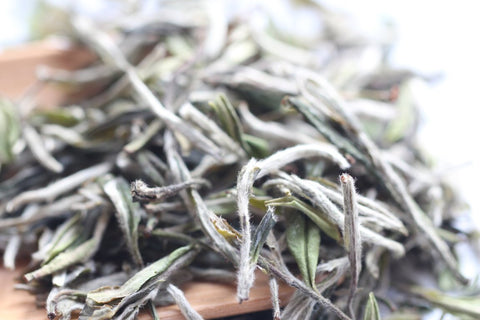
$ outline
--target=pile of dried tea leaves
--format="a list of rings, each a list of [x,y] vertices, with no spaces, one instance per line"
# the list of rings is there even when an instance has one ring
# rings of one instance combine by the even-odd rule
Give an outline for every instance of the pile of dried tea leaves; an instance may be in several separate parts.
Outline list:
[[[16,105],[2,99],[0,107],[0,244],[5,268],[14,268],[18,256],[31,256],[30,268],[19,288],[33,292],[44,302],[49,318],[69,319],[76,313],[82,319],[134,319],[142,307],[151,310],[155,318],[155,305],[177,303],[187,319],[202,319],[186,300],[180,287],[187,281],[202,279],[236,284],[239,303],[248,299],[257,269],[269,275],[274,319],[416,319],[436,306],[463,319],[480,319],[478,287],[470,286],[459,271],[453,245],[470,241],[474,234],[459,230],[454,223],[462,205],[452,188],[433,170],[415,142],[419,116],[413,89],[416,82],[426,80],[412,72],[390,68],[387,57],[394,40],[390,29],[375,37],[361,36],[348,18],[316,4],[306,4],[323,25],[315,39],[296,38],[280,32],[263,14],[228,17],[217,1],[165,1],[157,12],[133,11],[105,24],[70,15],[71,39],[89,47],[100,59],[89,67],[73,72],[43,68],[38,73],[41,82],[66,86],[102,88],[99,94],[77,104],[53,109],[37,108],[28,96]],[[285,282],[297,289],[288,303],[280,309],[278,282]]]

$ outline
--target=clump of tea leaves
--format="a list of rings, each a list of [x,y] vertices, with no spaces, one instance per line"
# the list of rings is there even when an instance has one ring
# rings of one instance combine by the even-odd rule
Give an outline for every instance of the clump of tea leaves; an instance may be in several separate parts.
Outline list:
[[[415,82],[426,80],[412,72],[394,69],[386,63],[394,39],[386,32],[376,39],[359,35],[346,17],[321,6],[309,4],[323,26],[315,40],[285,36],[270,23],[263,27],[240,15],[228,19],[217,2],[165,2],[154,14],[130,8],[128,14],[107,23],[95,22],[70,14],[71,39],[89,47],[99,60],[81,70],[71,71],[41,68],[38,74],[40,83],[95,89],[97,93],[80,102],[60,108],[34,105],[31,93],[15,105],[3,99],[0,106],[0,243],[5,267],[14,269],[19,257],[31,258],[20,289],[30,290],[43,302],[49,318],[68,319],[77,314],[80,319],[134,319],[143,307],[155,314],[154,306],[177,303],[186,319],[202,319],[186,300],[181,289],[185,282],[201,279],[236,284],[239,303],[248,299],[258,271],[269,274],[274,319],[418,319],[434,306],[465,319],[480,319],[478,290],[459,271],[453,245],[470,241],[474,234],[457,228],[455,222],[461,205],[454,191],[431,167],[415,141],[419,113],[414,94]],[[288,302],[279,301],[278,282],[284,282],[297,289]]]

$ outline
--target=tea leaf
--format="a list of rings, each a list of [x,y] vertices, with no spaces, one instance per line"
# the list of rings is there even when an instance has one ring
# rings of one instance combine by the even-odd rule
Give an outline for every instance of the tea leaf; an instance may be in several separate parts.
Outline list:
[[[374,35],[360,35],[351,18],[311,1],[297,1],[291,11],[309,9],[305,19],[312,17],[322,25],[314,39],[279,28],[271,10],[250,10],[244,15],[228,12],[222,4],[199,1],[160,1],[146,9],[140,0],[117,8],[123,13],[98,23],[71,14],[67,35],[89,47],[100,59],[78,70],[38,69],[39,80],[15,106],[5,100],[0,100],[0,246],[6,266],[13,267],[17,256],[31,253],[32,245],[39,249],[31,255],[39,269],[25,275],[31,282],[18,286],[35,293],[40,303],[50,291],[46,303],[48,318],[74,318],[81,308],[79,319],[135,319],[144,306],[157,318],[154,305],[177,302],[187,318],[199,318],[184,297],[177,281],[197,278],[237,285],[238,300],[248,299],[257,266],[268,275],[274,317],[295,320],[329,318],[346,320],[381,317],[372,292],[364,309],[365,293],[380,290],[385,297],[393,294],[400,311],[392,311],[391,318],[406,315],[419,318],[429,307],[412,299],[410,292],[391,291],[405,283],[418,284],[427,277],[434,287],[442,287],[443,262],[459,281],[466,282],[450,249],[473,236],[456,221],[462,202],[443,174],[433,169],[416,141],[418,117],[415,92],[407,89],[416,81],[427,78],[407,70],[394,69],[385,59],[385,49],[393,46],[391,26]],[[56,83],[76,92],[88,83],[88,92],[96,95],[52,111],[41,111],[34,99],[43,83]],[[297,290],[281,313],[279,280]],[[456,288],[458,294],[440,302],[446,307],[470,308],[455,300],[468,296],[469,288]],[[362,271],[362,243],[365,247],[365,266]],[[143,269],[142,260],[155,262]],[[176,252],[179,243],[189,245]]]
[[[126,145],[124,146],[124,150],[128,153],[134,153],[141,149],[142,148],[156,135],[161,128],[162,124],[160,120],[153,120],[148,126],[144,132]]]
[[[185,318],[187,320],[200,320],[204,318],[197,312],[196,312],[190,304],[185,297],[185,296],[181,290],[177,287],[172,284],[169,284],[167,288],[167,292],[173,297],[176,303],[179,307],[182,314]]]
[[[357,150],[363,150],[364,154],[351,149],[351,155],[362,163],[366,168],[390,194],[393,199],[405,210],[406,210],[414,221],[417,227],[429,241],[430,245],[438,252],[448,267],[460,282],[465,284],[469,281],[458,271],[456,261],[448,246],[440,237],[436,231],[431,220],[427,218],[425,214],[409,193],[405,184],[401,177],[394,171],[391,165],[380,152],[379,149],[371,139],[364,133],[358,120],[348,109],[345,104],[336,91],[324,78],[317,74],[307,71],[310,80],[315,83],[322,101],[335,113],[338,118],[336,121],[350,137],[353,142],[358,148]],[[297,100],[297,106],[308,114],[309,119],[320,132],[330,141],[333,143],[339,138],[329,132],[325,131],[319,119],[313,115],[312,110],[305,111],[309,108]],[[338,149],[348,152],[345,146],[350,143],[341,142],[342,146]]]
[[[140,220],[141,211],[138,205],[132,202],[129,185],[125,180],[111,176],[102,179],[101,182],[103,189],[110,199],[116,210],[116,216],[121,229],[125,237],[126,244],[133,259],[138,266],[143,265],[143,261],[138,246],[138,227]]]
[[[480,296],[474,296],[450,295],[434,289],[429,289],[415,286],[410,288],[409,291],[412,293],[420,296],[436,306],[442,309],[446,312],[459,316],[464,316],[471,317],[471,319],[478,319],[480,316]]]
[[[8,202],[6,207],[7,211],[13,211],[25,204],[33,202],[50,201],[54,200],[57,197],[72,190],[87,181],[106,173],[110,170],[112,165],[109,163],[100,163],[89,168],[78,171],[69,176],[54,182],[45,187],[35,190],[26,191],[18,195]]]
[[[272,155],[260,161],[258,165],[261,169],[256,178],[259,179],[266,175],[279,169],[289,163],[305,158],[316,157],[325,158],[339,165],[343,169],[347,169],[350,165],[346,159],[332,146],[325,144],[313,144],[309,145],[299,145],[279,151]]]
[[[288,207],[293,208],[299,210],[309,217],[319,228],[333,239],[340,242],[342,238],[341,233],[339,227],[334,224],[327,219],[325,215],[322,211],[312,207],[300,200],[293,196],[290,195],[280,198],[273,199],[265,202],[267,205],[275,207],[277,206]]]
[[[340,211],[327,197],[318,186],[318,183],[307,179],[300,179],[299,177],[295,176],[281,175],[289,180],[283,180],[287,187],[296,193],[307,198],[317,207],[321,210],[325,217],[327,219],[337,227],[343,230],[344,226],[344,216]],[[397,257],[403,256],[405,253],[405,249],[402,244],[389,238],[385,237],[378,233],[370,229],[360,225],[359,229],[361,238],[365,242],[380,246],[387,248]]]
[[[212,215],[210,219],[216,231],[226,239],[229,243],[233,243],[241,240],[242,235],[226,221],[226,220],[221,217],[217,217],[216,215]]]
[[[152,188],[147,186],[142,180],[137,180],[132,182],[130,187],[131,193],[133,198],[137,200],[156,201],[161,201],[165,199],[173,196],[177,194],[184,189],[189,188],[195,187],[207,183],[203,180],[196,180],[188,181],[181,183],[167,186],[163,187],[156,187]]]
[[[82,214],[76,214],[71,218],[67,220],[58,228],[49,245],[49,249],[46,253],[46,255],[43,261],[43,265],[47,263],[60,253],[64,251],[71,246],[76,242],[82,238],[82,227],[84,226],[84,222],[81,218]]]
[[[63,171],[63,165],[54,158],[49,152],[44,145],[43,141],[39,134],[34,127],[27,124],[23,125],[23,135],[27,143],[33,154],[42,165],[46,168],[56,173],[59,173]]]
[[[286,232],[286,237],[288,246],[294,257],[304,280],[310,287],[315,288],[315,281],[316,269],[319,257],[320,241],[320,232],[319,228],[303,215],[297,214],[290,214],[288,217],[288,224]]]
[[[2,165],[6,164],[13,160],[14,156],[13,147],[20,135],[20,123],[18,118],[15,112],[15,106],[11,103],[5,99],[1,98],[0,101],[0,173],[1,171]]]
[[[370,291],[368,298],[367,304],[366,304],[364,316],[363,320],[381,320],[380,312],[379,309],[375,296],[372,291],[371,293]]]
[[[86,261],[94,255],[98,249],[108,222],[110,215],[108,211],[104,211],[100,216],[95,227],[92,237],[88,240],[57,255],[49,262],[41,267],[41,268],[29,273],[25,274],[25,280],[29,281],[55,273],[75,264]]]
[[[154,278],[158,278],[178,259],[195,249],[191,246],[185,246],[175,250],[163,258],[156,261],[138,272],[121,286],[117,288],[112,288],[106,287],[95,290],[88,293],[87,298],[92,300],[96,303],[103,304],[108,303],[114,300],[123,298],[133,294],[139,290],[145,283]]]
[[[102,57],[121,70],[124,71],[130,82],[142,101],[147,104],[156,115],[170,128],[174,131],[179,132],[186,137],[192,142],[207,153],[217,157],[221,155],[220,149],[196,129],[188,125],[173,113],[164,107],[158,99],[141,79],[126,59],[123,54],[108,36],[97,29],[90,21],[77,17],[73,22],[74,27],[93,48],[97,50]]]
[[[251,159],[242,169],[238,175],[237,184],[237,199],[238,213],[241,229],[240,256],[240,260],[238,268],[238,276],[237,297],[240,302],[248,299],[250,289],[253,285],[254,281],[254,270],[256,265],[253,261],[251,253],[252,244],[251,233],[249,205],[249,199],[251,196],[254,179],[259,169],[257,166],[257,162],[255,159]]]
[[[243,135],[243,130],[239,119],[232,104],[224,94],[220,94],[215,100],[210,102],[209,105],[214,111],[217,117],[220,122],[222,129],[235,141],[240,144],[245,151],[249,151],[247,146],[244,142],[242,137]]]
[[[277,221],[275,214],[275,209],[269,206],[266,213],[263,217],[256,229],[252,238],[251,250],[251,259],[252,263],[256,263],[258,259],[261,250],[263,246],[267,239],[267,237]]]
[[[344,200],[344,210],[345,220],[343,233],[345,250],[347,251],[351,270],[351,279],[350,292],[348,300],[348,303],[351,316],[354,317],[354,313],[352,303],[354,294],[357,289],[359,277],[361,270],[361,264],[362,244],[360,236],[360,224],[358,220],[358,212],[355,187],[353,179],[349,174],[342,174],[340,177]]]
[[[271,295],[272,306],[273,320],[280,320],[281,318],[280,304],[279,295],[279,289],[277,280],[273,277],[269,277],[269,287]]]

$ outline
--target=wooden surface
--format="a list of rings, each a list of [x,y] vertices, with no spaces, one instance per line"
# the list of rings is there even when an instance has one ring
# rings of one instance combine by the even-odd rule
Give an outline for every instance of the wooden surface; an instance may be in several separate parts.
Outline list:
[[[46,65],[57,68],[74,69],[84,66],[92,62],[96,58],[86,49],[67,47],[63,44],[42,42],[22,46],[18,48],[5,50],[0,53],[0,94],[14,100],[18,99],[35,81],[35,73],[38,65]],[[270,296],[267,277],[263,273],[257,272],[257,279],[249,300],[239,305],[236,298],[236,290],[234,286],[201,282],[190,283],[182,287],[187,298],[195,309],[204,317],[208,319],[253,312],[271,308]],[[45,310],[36,308],[34,296],[24,291],[14,290],[16,280],[20,275],[19,271],[10,271],[0,268],[0,279],[1,283],[0,296],[0,320],[42,320],[47,318]],[[46,86],[41,92],[36,101],[42,106],[55,106],[78,98],[78,92],[67,91],[63,88],[52,86]],[[176,306],[158,308],[161,319],[184,319]],[[286,303],[293,292],[292,288],[280,283],[280,295],[282,303]],[[139,319],[150,319],[149,315],[143,314]]]
[[[192,282],[182,287],[188,300],[194,308],[206,319],[210,319],[264,310],[271,308],[270,295],[268,285],[268,279],[262,272],[257,272],[255,286],[251,289],[251,298],[239,305],[236,298],[236,289],[234,285],[217,284],[205,282]],[[20,275],[19,271],[9,271],[4,269],[0,269],[0,278],[2,285],[0,292],[0,320],[43,320],[47,319],[45,310],[36,307],[34,296],[22,290],[15,290],[14,286],[17,280]],[[161,307],[157,309],[161,320],[177,320],[184,319],[176,305]],[[293,292],[293,288],[281,283],[280,284],[280,297],[282,304],[286,303]],[[139,319],[144,320],[151,319],[151,316],[145,312],[140,315]]]
[[[0,52],[0,95],[5,96],[15,101],[21,97],[36,81],[36,69],[40,66],[47,66],[55,68],[71,70],[85,66],[95,60],[95,56],[87,50],[69,45],[64,42],[54,41],[33,43],[14,48],[6,49]],[[50,84],[43,87],[36,100],[39,105],[44,108],[52,107],[75,100],[85,90],[63,87],[56,85]]]

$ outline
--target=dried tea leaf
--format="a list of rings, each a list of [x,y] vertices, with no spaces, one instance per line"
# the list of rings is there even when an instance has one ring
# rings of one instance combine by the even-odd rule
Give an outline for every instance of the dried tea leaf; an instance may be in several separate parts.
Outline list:
[[[85,169],[77,171],[69,176],[65,177],[50,184],[48,186],[39,188],[40,189],[26,191],[19,194],[9,201],[6,206],[6,211],[13,211],[26,204],[32,202],[51,201],[61,195],[69,192],[78,187],[82,184],[89,180],[91,180],[108,172],[112,168],[112,164],[106,162],[97,164]]]
[[[91,238],[57,255],[49,262],[41,267],[41,268],[29,273],[25,274],[26,281],[29,281],[55,273],[75,264],[86,261],[92,257],[97,252],[109,219],[110,215],[108,211],[104,211],[98,219],[95,229]]]
[[[245,149],[249,147],[244,143],[242,136],[243,136],[243,131],[240,120],[232,104],[224,94],[220,94],[217,98],[209,103],[210,106],[214,111],[218,119],[223,130],[235,141],[241,145]]]
[[[269,206],[266,213],[263,217],[256,229],[252,238],[251,250],[251,259],[252,263],[256,263],[258,259],[261,249],[266,241],[269,234],[272,229],[277,221],[274,208]]]
[[[434,305],[451,314],[463,317],[469,317],[472,319],[480,319],[480,296],[477,295],[473,296],[452,295],[433,289],[429,289],[416,286],[410,288],[409,291],[413,294],[419,295]]]
[[[103,287],[88,293],[87,298],[93,300],[95,303],[102,304],[108,303],[112,301],[126,297],[135,293],[147,282],[153,278],[157,278],[175,262],[175,261],[194,249],[192,246],[185,246],[177,249],[165,257],[156,261],[138,272],[120,287],[115,288],[107,287]]]
[[[120,178],[115,178],[111,176],[108,176],[100,180],[103,189],[110,199],[116,210],[116,216],[121,229],[125,237],[126,244],[133,259],[138,266],[142,265],[143,261],[138,246],[138,227],[140,220],[141,210],[138,204],[132,202],[129,184],[124,180]]]
[[[226,239],[229,243],[233,243],[240,240],[242,236],[238,231],[229,224],[227,220],[223,219],[222,217],[218,217],[218,216],[214,214],[209,218],[212,223],[216,231]]]
[[[20,122],[16,114],[15,107],[12,103],[7,100],[3,98],[0,98],[0,173],[1,171],[2,165],[6,164],[12,161],[14,157],[13,149],[14,145],[20,136],[21,130]]]
[[[141,1],[130,1],[119,19],[106,20],[101,24],[71,15],[74,36],[101,58],[89,66],[75,71],[40,69],[38,81],[66,85],[75,90],[86,84],[98,86],[99,94],[77,105],[39,113],[32,98],[39,85],[28,91],[18,110],[0,101],[0,248],[9,267],[35,243],[38,248],[32,259],[42,262],[41,268],[26,277],[52,276],[21,286],[35,292],[49,292],[46,305],[49,318],[69,319],[81,308],[80,319],[136,319],[142,307],[149,308],[156,319],[154,303],[173,303],[168,288],[188,318],[198,318],[175,285],[176,276],[190,275],[228,283],[237,281],[240,300],[247,298],[256,266],[268,274],[275,319],[323,319],[380,318],[373,296],[363,305],[365,293],[376,291],[390,297],[392,289],[407,282],[417,284],[416,270],[427,273],[439,288],[443,283],[441,261],[462,281],[451,247],[474,236],[458,228],[456,221],[460,200],[441,174],[433,170],[414,141],[418,120],[415,92],[410,91],[412,72],[392,69],[385,62],[384,51],[393,44],[390,29],[379,37],[363,37],[349,19],[311,1],[299,1],[291,10],[308,6],[307,18],[312,15],[322,25],[314,39],[300,34],[287,34],[275,26],[276,17],[269,17],[269,10],[247,12],[256,18],[226,14],[222,5],[201,1],[156,1],[159,11],[145,10]],[[419,319],[427,304],[412,304],[411,294],[395,291],[395,299],[400,311],[394,311],[389,318],[407,317]],[[343,169],[355,174],[358,195],[355,200],[354,185],[343,195],[337,179]],[[281,313],[277,281],[282,281],[298,290]],[[180,244],[185,243],[196,248],[166,262],[158,262]],[[366,244],[365,269],[361,270],[360,242]],[[291,272],[293,258],[296,262],[303,275],[303,281]],[[300,219],[301,231],[292,231],[291,219]],[[127,182],[138,180],[131,191],[138,202],[133,204]],[[389,270],[402,257],[400,274]],[[142,258],[156,263],[142,270]],[[441,300],[449,308],[463,305]],[[208,182],[209,188],[197,188],[201,181]],[[108,237],[100,241],[109,221]],[[282,213],[277,222],[273,208]],[[320,248],[320,233],[327,235]],[[463,297],[470,291],[462,290],[457,297]],[[108,219],[115,210],[117,219]],[[296,248],[292,255],[285,247]],[[192,260],[201,248],[203,254]],[[414,247],[415,254],[404,254]],[[348,301],[350,317],[345,314]]]
[[[319,255],[320,243],[320,229],[309,219],[305,215],[299,214],[290,214],[288,217],[288,223],[286,233],[287,244],[295,259],[300,270],[302,276],[304,280],[310,287],[315,288],[315,278]]]
[[[169,284],[167,288],[167,292],[173,297],[175,301],[186,320],[202,320],[203,318],[199,313],[195,311],[193,307],[190,304],[181,290],[177,287],[172,284]]]
[[[341,232],[338,226],[328,220],[328,219],[322,211],[309,205],[295,197],[296,196],[288,195],[287,196],[266,201],[266,205],[276,207],[276,206],[293,208],[299,210],[309,217],[322,231],[333,239],[339,242],[343,241],[342,239]]]
[[[370,292],[368,298],[367,304],[366,304],[364,316],[363,320],[381,320],[380,312],[379,309],[375,296],[373,292]]]
[[[67,220],[57,229],[53,237],[49,243],[49,250],[45,253],[45,257],[42,264],[45,264],[52,260],[57,255],[66,250],[76,242],[82,238],[82,230],[85,222],[82,218],[82,214],[78,213]]]
[[[240,222],[241,232],[240,251],[240,260],[238,268],[238,275],[237,296],[240,302],[248,299],[250,289],[253,285],[255,277],[254,272],[256,264],[253,262],[251,253],[252,241],[249,205],[249,200],[252,194],[252,190],[255,177],[259,170],[256,159],[252,158],[241,170],[237,179],[237,197],[238,215]]]
[[[63,165],[50,154],[43,142],[43,140],[40,135],[33,126],[24,123],[23,128],[23,135],[27,144],[32,152],[32,153],[43,166],[48,169],[56,173],[59,173],[63,171]]]
[[[299,145],[282,150],[281,150],[266,158],[260,161],[258,165],[261,169],[256,178],[259,179],[275,171],[292,162],[302,159],[314,157],[325,158],[337,164],[342,169],[348,169],[350,165],[346,159],[339,153],[335,147],[327,144],[308,144],[306,145]]]
[[[178,184],[174,184],[162,187],[148,187],[146,183],[141,180],[135,180],[130,186],[131,195],[135,200],[146,201],[161,201],[165,199],[173,196],[177,194],[181,191],[187,188],[197,187],[203,184],[207,184],[205,180],[195,180],[183,182]]]
[[[356,197],[355,185],[352,177],[345,173],[340,176],[340,180],[344,199],[344,211],[345,219],[343,235],[344,239],[344,246],[349,258],[351,271],[351,279],[350,292],[348,300],[348,303],[351,315],[354,316],[353,306],[352,306],[354,294],[357,289],[361,268],[362,241],[360,235],[360,224],[358,218],[358,207]]]

